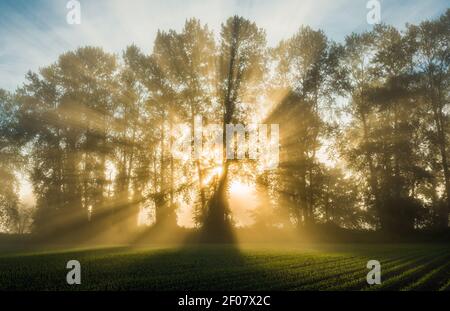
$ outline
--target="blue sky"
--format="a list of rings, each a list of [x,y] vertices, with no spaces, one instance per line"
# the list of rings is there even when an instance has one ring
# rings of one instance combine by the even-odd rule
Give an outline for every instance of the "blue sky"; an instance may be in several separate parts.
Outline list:
[[[129,44],[135,43],[147,52],[150,52],[157,29],[181,29],[186,18],[197,17],[212,29],[218,31],[222,22],[231,15],[238,14],[254,21],[261,27],[266,28],[269,45],[275,45],[279,40],[289,37],[302,25],[323,29],[329,37],[340,42],[347,34],[371,28],[366,22],[367,0],[203,0],[81,0],[82,25],[67,25],[66,18],[68,0],[0,0],[0,88],[13,90],[24,81],[24,75],[29,70],[36,71],[40,67],[51,64],[63,52],[87,45],[102,46],[106,51],[118,53]],[[383,22],[402,28],[405,23],[415,23],[438,16],[444,12],[449,5],[447,0],[380,0]]]

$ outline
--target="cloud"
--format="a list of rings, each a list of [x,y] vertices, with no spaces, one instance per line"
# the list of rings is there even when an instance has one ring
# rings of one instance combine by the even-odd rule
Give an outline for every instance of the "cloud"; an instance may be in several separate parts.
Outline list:
[[[196,17],[216,32],[220,31],[220,24],[235,13],[250,19],[266,30],[269,45],[275,45],[279,40],[289,37],[302,25],[307,25],[324,30],[332,39],[340,41],[347,34],[353,31],[360,31],[370,27],[366,22],[366,1],[358,0],[276,0],[171,0],[159,1],[137,0],[103,0],[91,1],[81,0],[82,25],[67,25],[66,20],[66,0],[3,0],[0,4],[0,87],[12,90],[23,82],[25,73],[29,70],[34,71],[55,61],[60,54],[80,46],[91,45],[103,47],[106,51],[118,53],[128,45],[134,43],[149,53],[158,28],[180,30],[187,18]],[[416,23],[424,19],[431,18],[443,13],[446,7],[445,0],[423,1],[394,1],[382,0],[382,21],[402,27],[406,22]]]

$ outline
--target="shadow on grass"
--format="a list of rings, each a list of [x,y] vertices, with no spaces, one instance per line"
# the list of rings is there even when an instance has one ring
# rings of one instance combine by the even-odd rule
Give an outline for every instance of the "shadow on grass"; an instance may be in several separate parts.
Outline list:
[[[298,249],[247,248],[241,251],[237,244],[209,244],[203,243],[170,247],[122,248],[76,251],[18,256],[0,257],[0,290],[54,290],[58,291],[81,290],[158,290],[163,291],[176,290],[180,291],[211,290],[277,290],[302,288],[307,290],[325,288],[336,286],[340,289],[343,281],[348,280],[345,276],[353,271],[356,279],[364,281],[366,272],[365,265],[368,259],[373,258],[381,259],[383,263],[388,263],[393,259],[402,257],[401,263],[411,256],[417,260],[422,254],[427,257],[426,263],[441,252],[448,253],[449,249],[439,246],[429,247],[405,246],[399,247],[378,245],[330,247],[319,250]],[[78,286],[70,286],[66,284],[66,262],[73,259],[80,260],[82,272],[82,284]],[[430,288],[437,289],[436,284],[442,286],[444,279],[440,279],[431,283]],[[413,279],[422,277],[432,270],[428,269],[417,275]],[[443,268],[448,273],[448,265]],[[430,264],[431,269],[437,267]],[[356,269],[362,273],[355,273]]]
[[[247,273],[259,273],[258,269],[253,269],[242,256],[238,248],[234,245],[190,245],[174,248],[157,248],[153,249],[127,248],[120,248],[88,251],[81,251],[21,256],[1,257],[0,262],[1,277],[0,282],[0,290],[51,290],[60,291],[83,290],[163,290],[227,290],[236,289],[236,281],[240,280],[243,270]],[[70,286],[66,284],[66,262],[74,259],[80,261],[82,272],[82,284],[77,286]]]

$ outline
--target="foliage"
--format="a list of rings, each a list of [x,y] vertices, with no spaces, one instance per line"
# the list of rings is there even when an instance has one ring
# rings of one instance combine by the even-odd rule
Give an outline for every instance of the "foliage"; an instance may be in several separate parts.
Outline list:
[[[192,224],[220,235],[233,225],[232,207],[228,204],[230,181],[240,174],[257,186],[260,200],[254,221],[265,226],[307,226],[319,223],[331,223],[346,228],[367,228],[406,233],[418,228],[447,227],[450,208],[449,129],[449,10],[439,18],[416,25],[408,25],[404,32],[387,25],[379,25],[369,32],[349,35],[342,44],[331,41],[322,31],[304,27],[272,49],[266,46],[265,31],[252,22],[239,16],[231,17],[223,24],[218,41],[206,25],[195,19],[188,20],[181,31],[158,31],[151,54],[146,55],[133,45],[126,48],[121,57],[107,53],[98,47],[84,47],[65,53],[52,65],[27,74],[27,82],[13,94],[0,91],[0,218],[10,232],[20,217],[16,175],[22,154],[28,159],[27,167],[37,201],[33,230],[49,237],[62,233],[118,236],[135,233],[138,223],[172,227],[177,226],[177,215],[191,207]],[[278,169],[267,172],[260,171],[257,160],[237,164],[227,157],[226,150],[205,150],[198,155],[186,153],[183,157],[175,157],[172,151],[177,135],[196,135],[195,118],[198,114],[204,116],[204,126],[219,124],[225,142],[226,124],[259,122],[280,124],[280,164]],[[187,124],[186,133],[175,133],[179,123]],[[223,151],[218,159],[212,155],[217,151]],[[195,137],[189,143],[195,145]]]

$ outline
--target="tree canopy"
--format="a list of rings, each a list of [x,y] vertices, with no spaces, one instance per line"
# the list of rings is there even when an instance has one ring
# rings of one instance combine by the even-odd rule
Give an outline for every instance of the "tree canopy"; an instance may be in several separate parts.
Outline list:
[[[416,25],[409,25],[402,31],[388,25],[377,25],[371,31],[349,34],[343,43],[331,41],[323,31],[301,26],[296,34],[273,47],[267,47],[265,31],[245,18],[234,16],[225,21],[218,36],[196,19],[187,20],[182,31],[158,31],[151,53],[147,54],[134,45],[127,47],[120,56],[109,53],[98,47],[83,47],[63,54],[51,65],[27,74],[25,84],[12,94],[0,89],[0,230],[19,233],[21,215],[17,172],[28,174],[36,199],[32,230],[46,236],[67,232],[89,236],[106,233],[116,237],[131,234],[141,225],[176,227],[183,210],[188,212],[192,225],[220,235],[237,222],[229,198],[234,180],[241,180],[255,188],[258,204],[253,216],[254,226],[300,227],[327,222],[343,228],[375,229],[391,232],[406,232],[422,228],[443,228],[448,226],[450,209],[449,120],[450,9],[441,17]],[[174,157],[173,149],[177,136],[189,133],[191,146],[197,143],[196,119],[202,117],[203,127],[218,123],[222,129],[222,143],[227,140],[226,124],[280,124],[280,160],[277,169],[262,170],[260,161],[252,159],[237,161],[228,157],[226,147],[217,150],[203,143],[200,153]],[[187,124],[186,133],[177,132],[178,124]]]

